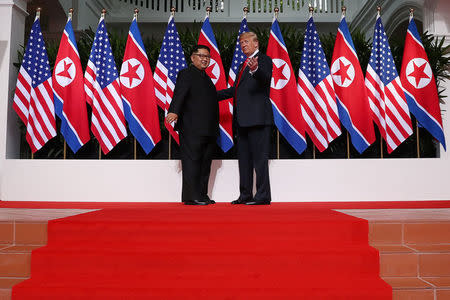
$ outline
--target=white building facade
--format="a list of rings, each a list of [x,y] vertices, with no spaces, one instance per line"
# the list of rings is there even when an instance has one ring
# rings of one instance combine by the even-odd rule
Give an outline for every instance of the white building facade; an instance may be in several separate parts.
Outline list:
[[[0,0],[0,68],[0,200],[21,201],[53,201],[178,202],[181,194],[181,173],[179,160],[34,160],[18,158],[20,139],[17,117],[11,106],[17,77],[17,69],[12,65],[23,42],[27,0]],[[274,160],[270,162],[270,171],[273,201],[287,202],[306,201],[374,201],[435,200],[450,200],[450,154],[441,149],[439,158],[427,159],[396,159]],[[169,14],[166,7],[173,1],[165,0],[93,0],[59,0],[66,12],[72,6],[79,12],[75,24],[79,30],[90,26],[95,28],[102,6],[109,10],[108,21],[114,23],[130,23],[130,10],[140,6],[140,22],[166,22]],[[383,4],[382,16],[387,32],[394,32],[398,24],[408,19],[410,6],[416,9],[416,18],[423,23],[425,31],[450,40],[450,2],[446,0],[424,0],[400,1],[386,0]],[[177,14],[177,22],[201,21],[205,15],[204,7],[213,2],[212,22],[239,22],[242,17],[242,7],[250,3],[249,21],[260,22],[270,22],[273,14],[273,7],[281,1],[225,1],[172,0],[179,5],[184,2],[183,12],[180,5]],[[238,166],[235,160],[214,161],[210,185],[212,199],[229,203],[238,196]],[[350,1],[343,1],[348,8],[348,21],[361,28],[370,36],[372,32],[376,14],[376,1]],[[316,0],[316,9],[315,22],[338,23],[342,2],[334,0]],[[308,14],[306,1],[284,0],[280,18],[287,22],[305,22]],[[446,140],[450,142],[450,130],[449,103],[441,105]],[[450,82],[446,81],[446,94],[450,100]]]

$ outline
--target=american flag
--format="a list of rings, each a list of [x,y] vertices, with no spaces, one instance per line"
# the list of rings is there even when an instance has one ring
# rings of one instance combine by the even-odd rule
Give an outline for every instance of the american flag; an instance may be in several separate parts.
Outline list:
[[[234,84],[238,71],[239,67],[246,59],[246,57],[242,50],[240,46],[239,39],[240,35],[245,32],[248,32],[247,20],[245,16],[244,15],[243,21],[242,19],[241,23],[237,38],[235,50],[234,51],[232,63],[229,71],[228,86],[228,87],[232,87]]]
[[[56,136],[55,115],[55,111],[53,97],[51,71],[38,17],[37,16],[33,24],[24,55],[22,64],[19,73],[15,93],[13,107],[16,112],[26,126],[26,139],[33,153],[42,148],[48,140]]]
[[[102,151],[106,154],[111,150],[123,139],[127,136],[122,100],[120,94],[120,86],[118,72],[115,63],[103,16],[102,15],[96,33],[85,74],[85,90],[88,102],[92,107],[91,129],[94,135],[100,143]]]
[[[366,74],[366,86],[368,90],[369,101],[372,112],[372,117],[379,129],[382,136],[385,140],[387,144],[388,153],[390,153],[412,134],[412,129],[410,115],[404,92],[398,75],[393,57],[389,46],[387,37],[380,17],[378,14],[374,32],[372,53]]]
[[[338,111],[332,79],[325,55],[312,17],[309,18],[305,34],[304,45],[299,72],[297,88],[301,98],[302,108],[302,115],[305,121],[306,130],[315,145],[321,152],[328,148],[329,143],[341,134]]]
[[[158,100],[158,105],[165,110],[166,115],[167,113],[172,99],[177,77],[179,71],[187,67],[183,49],[181,43],[175,24],[173,16],[170,16],[160,52],[154,74],[155,86],[155,94]],[[172,124],[165,122],[166,127],[174,139],[179,145],[179,135],[174,129]]]

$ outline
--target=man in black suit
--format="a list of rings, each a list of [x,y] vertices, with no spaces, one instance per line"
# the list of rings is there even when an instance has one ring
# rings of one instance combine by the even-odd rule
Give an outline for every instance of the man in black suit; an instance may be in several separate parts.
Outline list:
[[[234,98],[234,126],[237,137],[237,152],[239,165],[240,185],[240,195],[238,199],[231,204],[264,205],[270,204],[271,198],[268,163],[271,143],[270,141],[273,122],[273,112],[269,97],[272,72],[272,59],[259,51],[259,43],[256,34],[252,32],[244,32],[239,38],[241,48],[247,59],[240,67],[233,87],[218,92],[220,99]],[[256,173],[256,193],[253,197],[253,169]]]
[[[210,62],[210,49],[206,46],[198,45],[193,48],[191,56],[192,65],[186,69],[179,71],[173,97],[166,119],[170,123],[176,121],[175,129],[180,133],[180,150],[182,166],[182,202],[187,205],[206,205],[215,203],[207,196],[212,157],[217,137],[219,133],[219,109],[216,89],[210,78],[205,72]]]

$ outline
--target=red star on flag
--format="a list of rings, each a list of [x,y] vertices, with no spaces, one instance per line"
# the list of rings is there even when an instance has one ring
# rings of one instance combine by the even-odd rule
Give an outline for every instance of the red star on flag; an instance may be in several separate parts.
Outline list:
[[[72,63],[67,63],[65,60],[64,63],[64,70],[57,74],[55,75],[59,76],[66,77],[70,79],[72,79],[71,74],[70,76],[69,70],[72,65]]]
[[[275,64],[274,66],[272,75],[274,79],[274,83],[276,87],[278,82],[280,80],[288,80],[283,73],[282,73],[286,64],[285,62],[284,64],[279,67],[278,68]]]
[[[132,81],[133,79],[137,79],[139,80],[141,79],[137,73],[137,69],[138,69],[140,65],[138,63],[137,65],[133,67],[129,61],[128,63],[128,72],[127,72],[121,75],[124,77],[130,78],[129,79],[130,83],[130,87],[132,85]]]
[[[213,80],[217,79],[213,73],[213,70],[216,64],[217,63],[215,63],[211,64],[206,70],[206,73],[209,74],[210,78]]]
[[[335,76],[340,76],[341,78],[341,84],[344,84],[345,80],[351,80],[350,76],[348,74],[348,69],[350,68],[351,64],[345,66],[343,61],[341,60],[339,61],[340,67],[341,68],[332,75]]]
[[[426,63],[425,63],[421,66],[417,66],[415,62],[414,63],[414,71],[407,75],[410,77],[414,77],[416,81],[416,86],[419,86],[420,81],[422,78],[429,79],[431,78],[424,72],[425,66],[426,68]]]

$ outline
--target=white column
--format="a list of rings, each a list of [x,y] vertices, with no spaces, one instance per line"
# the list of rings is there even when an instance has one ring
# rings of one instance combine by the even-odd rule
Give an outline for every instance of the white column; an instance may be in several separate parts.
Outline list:
[[[0,183],[3,183],[2,177],[5,176],[4,171],[4,164],[7,157],[18,155],[19,151],[19,144],[20,136],[17,124],[18,120],[12,109],[12,98],[17,77],[17,69],[12,64],[17,61],[17,52],[24,43],[24,27],[25,23],[27,0],[0,0],[0,73]],[[4,186],[0,184],[0,200]]]

